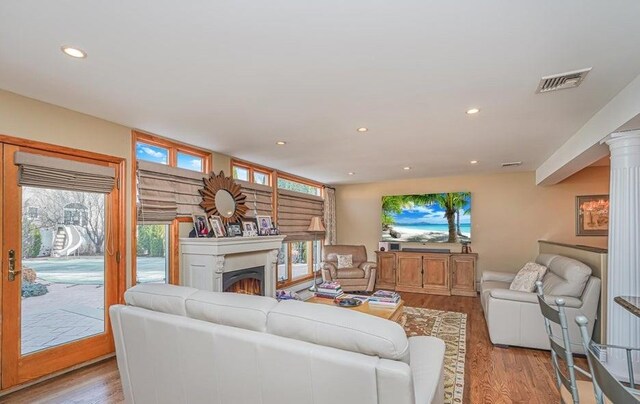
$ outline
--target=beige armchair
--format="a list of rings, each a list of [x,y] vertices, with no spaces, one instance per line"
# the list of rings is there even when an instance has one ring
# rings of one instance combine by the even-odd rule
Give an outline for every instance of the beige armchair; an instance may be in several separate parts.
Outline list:
[[[358,291],[363,291],[372,292],[374,289],[377,263],[367,261],[367,254],[365,246],[341,245],[328,245],[324,246],[323,257],[323,262],[321,263],[322,277],[324,281],[337,281],[345,292]],[[352,255],[352,260],[353,266],[348,268],[342,268],[338,269],[338,255]]]

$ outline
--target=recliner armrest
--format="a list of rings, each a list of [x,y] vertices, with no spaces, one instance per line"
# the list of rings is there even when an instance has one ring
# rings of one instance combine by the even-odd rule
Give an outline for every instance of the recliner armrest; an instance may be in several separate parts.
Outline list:
[[[503,272],[493,271],[484,271],[482,274],[481,281],[491,281],[508,282],[512,282],[516,275],[517,274]]]
[[[360,268],[365,271],[365,278],[369,278],[371,275],[371,270],[377,268],[377,263],[373,262],[365,262],[359,265]]]
[[[321,261],[320,266],[321,270],[326,270],[330,272],[332,280],[333,279],[337,279],[337,268],[333,263],[329,262]]]
[[[531,303],[538,304],[537,294],[534,292],[527,292],[504,289],[493,289],[489,292],[491,297],[497,299],[514,301],[526,303]],[[581,300],[573,297],[553,296],[547,295],[549,296],[545,296],[545,301],[551,305],[555,305],[555,299],[559,297],[565,300],[565,307],[570,308],[579,308],[583,305]]]

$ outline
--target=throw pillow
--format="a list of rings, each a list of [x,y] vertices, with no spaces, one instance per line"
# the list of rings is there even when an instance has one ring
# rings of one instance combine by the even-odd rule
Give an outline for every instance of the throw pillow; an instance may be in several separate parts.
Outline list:
[[[524,266],[517,274],[510,286],[510,290],[529,292],[534,292],[536,288],[536,282],[542,279],[547,271],[547,267],[531,262],[527,262]]]
[[[353,267],[352,256],[351,254],[347,255],[337,255],[337,267],[338,269],[345,268],[349,268]]]

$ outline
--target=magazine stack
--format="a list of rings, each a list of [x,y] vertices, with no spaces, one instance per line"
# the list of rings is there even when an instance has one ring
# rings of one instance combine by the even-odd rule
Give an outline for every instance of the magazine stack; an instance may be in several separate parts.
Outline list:
[[[392,291],[378,290],[372,294],[369,298],[369,306],[372,307],[389,308],[393,308],[397,307],[400,303],[400,295],[396,292]]]
[[[336,282],[324,282],[318,286],[315,295],[317,297],[334,299],[341,296],[343,292],[340,284]]]

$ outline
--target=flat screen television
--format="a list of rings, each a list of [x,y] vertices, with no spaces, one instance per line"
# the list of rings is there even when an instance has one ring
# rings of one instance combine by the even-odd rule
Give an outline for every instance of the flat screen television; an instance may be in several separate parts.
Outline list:
[[[382,229],[381,240],[391,242],[449,243],[471,242],[471,192],[454,192],[450,193],[401,195],[382,196]]]

